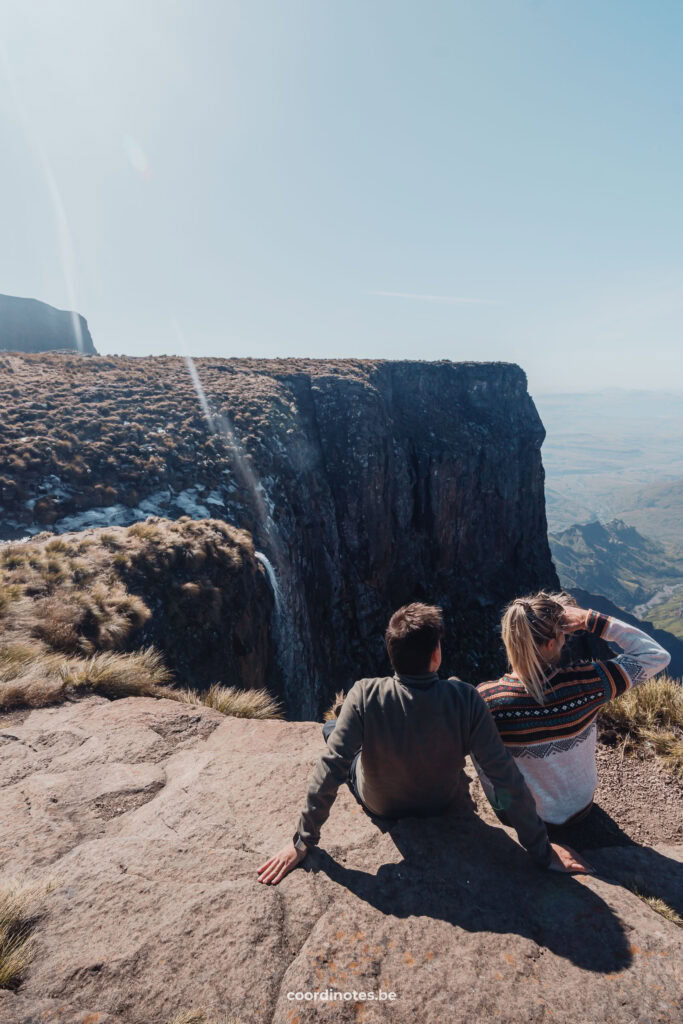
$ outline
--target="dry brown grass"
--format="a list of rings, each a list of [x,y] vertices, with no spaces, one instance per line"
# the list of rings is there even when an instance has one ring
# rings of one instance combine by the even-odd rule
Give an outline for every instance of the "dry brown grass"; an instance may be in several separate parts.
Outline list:
[[[623,739],[625,752],[655,752],[671,771],[677,774],[683,773],[683,688],[680,681],[664,675],[633,688],[603,708],[600,717],[601,724],[609,726]]]
[[[652,910],[679,927],[683,927],[683,917],[673,908],[660,898],[650,893],[646,882],[641,877],[635,877],[622,881],[626,888],[639,898]]]
[[[0,375],[0,500],[9,518],[45,526],[82,510],[119,503],[134,507],[141,497],[170,484],[177,491],[199,483],[212,487],[231,460],[224,437],[210,433],[184,360],[178,357],[151,357],[143,359],[122,356],[86,359],[66,353],[14,354]],[[269,361],[198,359],[195,364],[212,410],[232,421],[234,434],[247,455],[257,455],[263,438],[276,432],[284,437],[298,426],[297,389],[291,386],[291,376],[314,374],[321,364],[314,360]],[[325,364],[324,372],[334,371],[364,379],[374,364],[359,360]],[[46,495],[40,485],[52,474],[60,479],[61,489]],[[236,472],[235,484],[242,486]]]
[[[324,722],[337,719],[346,695],[343,690],[336,693],[330,708],[324,713],[323,720]]]
[[[122,585],[97,583],[91,589],[72,593],[70,602],[65,603],[62,594],[54,594],[35,603],[36,620],[32,627],[33,635],[46,642],[49,647],[69,653],[90,654],[100,650],[120,650],[131,635],[145,624],[151,616],[151,612],[139,596],[129,594]]]
[[[53,886],[53,882],[22,885],[13,880],[0,880],[0,989],[16,988],[21,981],[34,955],[34,946],[32,934],[38,917],[41,899]]]
[[[151,649],[125,654],[103,653],[87,658],[72,657],[58,653],[35,654],[29,659],[23,654],[19,658],[13,644],[0,649],[0,710],[11,710],[23,707],[42,707],[90,694],[96,694],[113,699],[134,696],[166,696],[172,678],[159,653]]]
[[[207,685],[223,671],[233,675],[237,666],[231,626],[243,622],[245,605],[271,595],[255,556],[250,535],[218,520],[194,521],[185,516],[176,522],[155,518],[128,528],[119,527],[58,536],[42,534],[25,543],[13,543],[0,548],[0,708],[38,707],[94,693],[112,698],[132,696],[176,696],[189,684]],[[265,718],[282,716],[278,704],[265,692],[217,685],[193,698],[232,716]],[[242,649],[250,653],[259,636],[257,623]]]
[[[216,684],[203,693],[192,690],[181,690],[173,691],[173,699],[195,705],[200,704],[214,709],[227,716],[256,719],[282,719],[284,715],[280,705],[267,690],[241,690]]]

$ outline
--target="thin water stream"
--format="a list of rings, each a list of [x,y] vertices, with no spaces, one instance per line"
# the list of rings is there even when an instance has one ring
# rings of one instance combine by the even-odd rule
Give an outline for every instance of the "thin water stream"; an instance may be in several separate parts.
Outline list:
[[[292,695],[293,663],[292,649],[293,621],[281,583],[285,568],[282,545],[277,528],[267,508],[265,489],[258,479],[237,438],[228,416],[212,410],[192,356],[186,354],[184,358],[204,416],[210,431],[223,437],[229,448],[233,467],[244,488],[249,494],[259,522],[261,539],[266,542],[269,551],[275,563],[262,551],[255,552],[255,557],[263,565],[273,593],[275,608],[274,637],[278,660],[283,676],[285,696],[290,704]],[[185,346],[180,328],[176,325],[177,334]]]

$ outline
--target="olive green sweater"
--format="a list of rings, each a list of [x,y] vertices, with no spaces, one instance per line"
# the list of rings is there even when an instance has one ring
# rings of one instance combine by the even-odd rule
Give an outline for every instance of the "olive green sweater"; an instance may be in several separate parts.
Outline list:
[[[521,843],[538,863],[547,866],[551,855],[546,829],[538,814],[532,797],[518,768],[502,742],[497,727],[475,687],[455,679],[441,680],[435,673],[424,676],[399,676],[358,680],[349,691],[325,750],[314,770],[297,831],[308,846],[316,845],[340,785],[346,781],[353,757],[361,750],[356,770],[356,784],[365,809],[380,817],[428,816],[438,814],[462,800],[465,792],[464,757],[471,752],[493,785],[497,807],[506,811]]]

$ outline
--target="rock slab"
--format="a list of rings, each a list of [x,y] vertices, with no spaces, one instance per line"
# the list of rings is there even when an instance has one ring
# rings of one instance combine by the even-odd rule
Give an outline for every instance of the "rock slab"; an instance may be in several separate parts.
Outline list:
[[[139,697],[110,703],[96,697],[83,702],[0,719],[1,843],[5,873],[18,879],[54,881],[35,926],[36,956],[17,992],[0,991],[0,1023],[13,1024],[168,1024],[181,1012],[202,1007],[221,1024],[306,1024],[310,1021],[446,1024],[476,1022],[579,1024],[679,1022],[683,933],[616,881],[633,864],[673,902],[683,900],[683,847],[592,851],[603,877],[578,879],[540,872],[488,811],[401,822],[383,832],[362,814],[345,787],[340,793],[317,850],[276,888],[258,884],[255,869],[292,835],[311,767],[324,748],[319,724],[229,719],[207,709]],[[360,999],[358,995],[396,993],[392,1001]],[[358,998],[325,1000],[320,993],[355,993]]]

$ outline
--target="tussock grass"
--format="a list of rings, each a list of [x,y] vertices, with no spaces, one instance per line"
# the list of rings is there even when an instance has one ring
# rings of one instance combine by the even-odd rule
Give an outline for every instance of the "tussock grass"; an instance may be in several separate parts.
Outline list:
[[[11,710],[23,707],[43,707],[88,694],[97,694],[113,700],[133,696],[167,696],[175,691],[168,689],[172,678],[159,653],[151,648],[128,654],[102,653],[88,658],[70,657],[57,653],[44,653],[29,660],[3,660],[0,648],[0,710]]]
[[[52,595],[37,602],[35,620],[31,630],[33,635],[44,641],[53,649],[71,653],[91,654],[99,650],[114,650],[121,649],[131,634],[142,627],[151,616],[151,612],[142,599],[127,592],[122,585],[115,583],[108,586],[99,581],[92,588],[72,593],[70,602],[65,603],[61,595]]]
[[[680,682],[666,675],[662,675],[643,684],[633,687],[620,697],[613,701],[602,710],[602,717],[615,727],[619,726],[626,731],[632,731],[638,728],[683,728],[683,689]]]
[[[683,927],[683,917],[673,908],[660,898],[649,893],[646,883],[639,877],[634,877],[623,881],[624,886],[639,898],[655,912],[679,927]]]
[[[41,898],[55,886],[53,882],[22,885],[13,880],[4,879],[0,881],[0,989],[12,989],[19,985],[34,955],[34,946],[32,933],[38,918],[38,910]]]
[[[175,691],[166,695],[177,700],[191,704],[202,705],[212,708],[227,716],[257,719],[280,719],[284,717],[280,705],[267,690],[244,690],[215,684],[203,693],[188,689]]]
[[[676,774],[683,774],[683,688],[680,681],[664,675],[631,689],[602,709],[600,717],[601,724],[609,726],[623,738],[626,751],[652,751],[663,760],[667,767]]]
[[[346,696],[345,691],[338,691],[335,696],[331,705],[328,710],[324,713],[323,720],[324,722],[337,719]]]
[[[168,687],[172,680],[172,675],[166,667],[160,654],[153,647],[122,656],[112,653],[101,653],[86,659],[67,659],[58,671],[68,690],[76,692],[83,690],[113,699],[135,696],[165,696]]]
[[[116,527],[75,535],[40,534],[26,543],[0,547],[0,710],[45,706],[95,693],[111,699],[133,696],[167,697],[209,705],[227,715],[262,718],[283,717],[278,704],[266,691],[234,688],[217,683],[205,693],[181,690],[182,683],[207,685],[222,674],[243,679],[236,649],[245,651],[251,667],[262,624],[245,625],[245,606],[270,598],[270,591],[254,554],[251,536],[218,520],[194,521],[185,516],[176,522],[155,518],[128,528]],[[233,643],[232,627],[236,629],[238,644]]]

